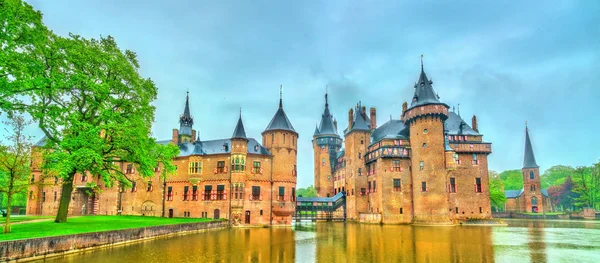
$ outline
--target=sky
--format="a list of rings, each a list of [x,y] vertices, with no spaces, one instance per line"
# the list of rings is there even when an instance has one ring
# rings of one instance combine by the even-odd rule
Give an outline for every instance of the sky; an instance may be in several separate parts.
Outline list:
[[[179,128],[178,119],[183,110],[186,91],[190,91],[190,109],[202,140],[229,138],[232,134],[241,108],[247,135],[260,140],[263,131],[277,110],[279,97],[279,86],[283,84],[283,106],[298,135],[298,188],[313,184],[312,134],[324,108],[324,92],[328,85],[331,112],[338,120],[339,133],[347,126],[347,111],[359,101],[368,107],[377,107],[377,125],[400,116],[402,102],[411,100],[420,71],[420,55],[424,54],[424,67],[442,101],[452,106],[460,106],[461,115],[469,125],[472,114],[477,115],[480,132],[484,134],[484,140],[493,143],[493,152],[489,157],[489,169],[497,171],[522,168],[525,124],[527,120],[537,161],[542,171],[554,165],[589,165],[600,160],[600,72],[600,1],[469,1],[261,1],[205,1],[29,0],[30,5],[44,13],[43,22],[57,34],[65,36],[70,32],[90,38],[113,35],[121,48],[136,51],[141,65],[141,74],[154,80],[159,91],[152,135],[159,139],[169,139],[173,128]],[[30,132],[37,140],[43,134],[33,127]]]

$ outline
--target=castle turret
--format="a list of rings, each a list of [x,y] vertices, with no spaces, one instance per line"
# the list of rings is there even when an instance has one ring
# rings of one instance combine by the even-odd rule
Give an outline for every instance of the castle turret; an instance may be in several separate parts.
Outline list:
[[[354,109],[349,111],[349,125],[344,135],[344,141],[346,168],[349,173],[346,173],[346,181],[348,185],[345,190],[350,193],[347,197],[347,214],[349,218],[358,219],[358,212],[370,211],[368,195],[365,192],[370,191],[368,184],[367,171],[364,158],[370,143],[371,133],[370,120],[366,113],[366,108],[359,102]]]
[[[285,196],[295,196],[295,191],[297,179],[297,146],[298,134],[294,129],[283,108],[281,88],[280,89],[280,95],[279,106],[274,116],[266,128],[262,133],[263,146],[267,148],[273,156],[272,177],[272,192],[272,196],[279,196],[283,192]],[[291,222],[291,216],[295,210],[295,200],[285,199],[283,200],[278,200],[272,216],[278,221],[284,221]]]
[[[194,138],[195,132],[192,128],[194,122],[192,117],[190,113],[189,104],[189,92],[187,92],[185,106],[183,114],[180,117],[179,124],[180,122],[180,128],[177,133],[173,133],[177,138],[177,143],[185,143],[192,142]]]
[[[526,212],[542,213],[544,211],[543,202],[543,197],[542,193],[540,176],[539,171],[539,167],[536,162],[527,126],[526,125],[525,134],[525,141],[524,158],[522,171],[524,186],[523,193],[525,201]]]
[[[320,125],[315,128],[315,132],[313,136],[314,164],[315,188],[319,197],[334,196],[334,186],[333,173],[335,168],[337,152],[340,150],[342,141],[337,131],[337,124],[334,120],[332,115],[330,112],[328,102],[328,95],[326,92],[325,97],[325,108],[321,118]]]
[[[414,87],[415,91],[411,105],[404,114],[405,119],[410,128],[411,161],[412,167],[414,214],[414,221],[432,223],[451,223],[448,208],[448,198],[446,176],[446,158],[445,151],[447,150],[444,132],[444,122],[448,117],[448,105],[442,103],[432,87],[433,82],[427,78],[421,60],[421,72],[418,80]]]

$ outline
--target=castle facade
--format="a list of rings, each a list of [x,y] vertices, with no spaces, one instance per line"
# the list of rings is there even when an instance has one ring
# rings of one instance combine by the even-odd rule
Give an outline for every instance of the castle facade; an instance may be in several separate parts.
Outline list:
[[[421,71],[410,106],[404,101],[399,119],[391,119],[377,127],[376,108],[370,108],[369,112],[360,102],[348,111],[348,126],[339,135],[337,123],[329,109],[327,93],[325,97],[325,107],[320,123],[315,129],[313,137],[315,189],[320,197],[332,196],[340,192],[346,193],[347,219],[365,222],[392,223],[421,223],[452,224],[455,220],[491,218],[487,156],[492,152],[490,143],[483,141],[483,136],[478,129],[476,116],[472,117],[471,127],[466,123],[462,117],[441,101],[421,64]]]

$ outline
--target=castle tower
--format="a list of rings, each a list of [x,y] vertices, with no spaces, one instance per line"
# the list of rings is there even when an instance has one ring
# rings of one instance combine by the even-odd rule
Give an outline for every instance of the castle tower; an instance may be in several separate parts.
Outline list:
[[[414,87],[415,91],[411,105],[405,112],[404,117],[409,128],[410,135],[414,213],[413,217],[415,222],[442,223],[451,223],[448,208],[448,194],[446,188],[446,166],[444,121],[448,118],[448,106],[440,101],[432,86],[433,82],[428,79],[424,71],[421,60],[421,72],[418,80]]]
[[[523,194],[524,198],[525,212],[541,213],[544,211],[543,202],[543,196],[541,190],[541,183],[539,171],[539,167],[536,162],[527,126],[526,125],[525,134],[525,140],[524,159],[522,171],[524,185]]]
[[[274,116],[266,128],[262,133],[262,138],[263,146],[267,148],[273,156],[272,167],[272,196],[280,196],[282,192],[286,199],[277,201],[273,203],[272,217],[275,222],[285,222],[285,224],[290,224],[292,215],[295,210],[295,202],[297,175],[297,146],[298,134],[294,129],[285,112],[282,105],[282,96],[280,87],[280,95],[279,106]]]
[[[325,97],[325,108],[321,118],[320,125],[316,127],[313,137],[314,163],[315,188],[319,197],[328,197],[334,195],[334,185],[333,174],[337,160],[337,154],[340,150],[342,141],[337,131],[337,126],[328,107],[328,95],[326,92]]]
[[[354,109],[350,109],[348,115],[349,125],[345,132],[344,139],[346,166],[346,181],[347,183],[346,192],[349,193],[346,198],[347,202],[347,216],[352,219],[358,219],[358,212],[370,211],[367,189],[367,173],[364,157],[367,152],[368,146],[370,143],[371,133],[370,120],[366,112],[366,108],[359,102]]]
[[[194,122],[192,117],[190,113],[189,104],[189,92],[187,92],[185,106],[183,114],[180,117],[179,124],[180,122],[180,130],[173,129],[172,141],[176,144],[192,142],[196,136],[195,132],[192,128]]]
[[[239,154],[244,156],[247,155],[248,140],[246,136],[245,129],[242,121],[241,110],[240,111],[240,115],[232,136],[231,139],[231,153],[234,154]],[[245,161],[244,164],[245,166]]]

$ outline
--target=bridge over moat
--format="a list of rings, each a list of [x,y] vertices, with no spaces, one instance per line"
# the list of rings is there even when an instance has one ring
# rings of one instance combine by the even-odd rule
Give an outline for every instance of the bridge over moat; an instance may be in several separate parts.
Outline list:
[[[346,200],[344,192],[340,192],[332,197],[297,197],[296,210],[292,219],[298,222],[304,220],[308,220],[315,221],[319,220],[334,221],[346,221]]]

